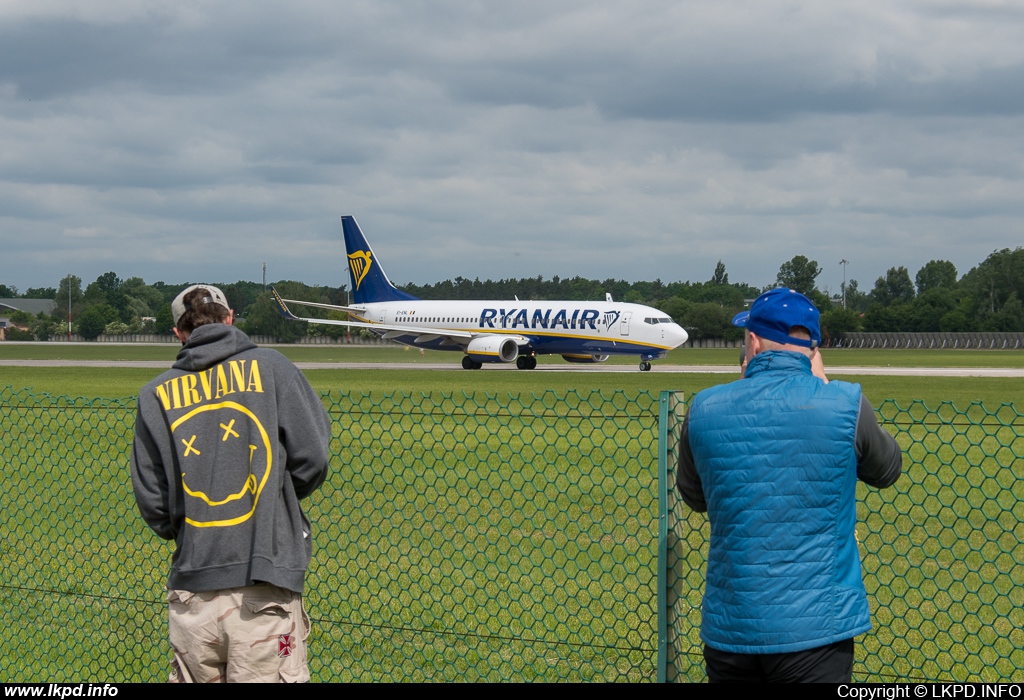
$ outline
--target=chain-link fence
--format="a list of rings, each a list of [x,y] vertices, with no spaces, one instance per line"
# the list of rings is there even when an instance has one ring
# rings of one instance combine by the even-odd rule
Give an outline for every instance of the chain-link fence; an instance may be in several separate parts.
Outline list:
[[[879,491],[858,483],[857,535],[874,630],[857,639],[854,680],[880,682],[905,681],[1023,681],[1024,673],[1024,415],[1008,404],[992,411],[977,403],[962,411],[945,402],[935,411],[916,401],[907,410],[887,400],[876,409],[881,424],[895,436],[904,453],[903,475],[893,488]],[[668,582],[666,680],[705,680],[699,631],[705,560],[710,536],[706,516],[689,511],[674,489],[675,426],[682,418],[682,410],[667,410],[663,460],[666,465]],[[665,402],[682,401],[674,395],[666,395]]]
[[[657,397],[646,394],[550,393],[525,397],[330,394],[323,397],[334,423],[330,480],[304,505],[315,527],[315,557],[307,577],[306,605],[313,623],[311,669],[314,680],[653,680],[657,653]],[[7,633],[0,642],[0,662],[11,680],[160,680],[166,678],[169,656],[162,590],[173,548],[150,533],[136,512],[128,469],[135,401],[68,400],[8,391],[0,393],[0,419],[6,427],[6,485],[0,496],[3,535],[0,619]]]
[[[702,680],[703,670],[698,629],[708,531],[705,517],[676,502],[673,486],[676,426],[685,409],[680,395],[573,393],[532,396],[328,394],[324,397],[333,421],[331,478],[305,506],[316,528],[315,558],[307,578],[306,605],[314,622],[310,662],[314,680]],[[128,469],[135,401],[68,399],[0,389],[0,421],[4,427],[4,487],[1,491],[0,671],[11,681],[145,681],[166,679],[169,660],[163,587],[172,547],[149,532],[135,510]],[[889,401],[878,408],[883,425],[896,435],[905,453],[904,476],[892,490],[860,492],[858,532],[875,629],[860,640],[854,672],[857,680],[1024,679],[1024,556],[1023,417],[1014,409],[898,407]]]

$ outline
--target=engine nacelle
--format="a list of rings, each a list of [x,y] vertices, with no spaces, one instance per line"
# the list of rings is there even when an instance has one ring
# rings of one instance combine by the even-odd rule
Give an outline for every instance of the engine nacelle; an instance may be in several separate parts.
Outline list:
[[[595,355],[573,354],[563,354],[562,358],[568,362],[575,363],[601,363],[607,361],[610,355]]]
[[[472,339],[466,349],[466,353],[474,360],[478,362],[499,362],[510,363],[516,361],[519,354],[519,347],[515,338],[504,336],[483,336]]]

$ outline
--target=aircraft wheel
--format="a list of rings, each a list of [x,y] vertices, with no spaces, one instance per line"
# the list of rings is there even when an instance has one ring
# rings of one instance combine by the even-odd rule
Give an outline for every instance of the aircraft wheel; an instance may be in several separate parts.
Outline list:
[[[530,357],[529,360],[529,364],[528,369],[535,369],[537,366],[537,359],[534,357]]]
[[[645,360],[640,362],[639,367],[640,371],[650,371],[652,366],[650,362]]]
[[[462,358],[462,365],[463,369],[469,370],[473,369],[477,369],[480,365],[473,360],[467,355]]]

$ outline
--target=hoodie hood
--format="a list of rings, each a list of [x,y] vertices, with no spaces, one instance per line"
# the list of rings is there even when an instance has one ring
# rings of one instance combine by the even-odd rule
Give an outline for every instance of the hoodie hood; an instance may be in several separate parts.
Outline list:
[[[173,368],[188,371],[201,371],[239,353],[257,347],[245,333],[233,326],[221,323],[202,325],[194,330],[178,354]]]

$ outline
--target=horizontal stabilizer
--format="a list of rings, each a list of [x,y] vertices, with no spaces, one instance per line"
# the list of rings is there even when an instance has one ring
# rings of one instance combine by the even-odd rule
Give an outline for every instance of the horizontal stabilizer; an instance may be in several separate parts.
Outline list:
[[[360,314],[365,313],[365,308],[359,307],[352,307],[305,301],[300,300],[286,299],[280,301],[289,303],[338,311],[347,313]],[[270,288],[273,292],[273,287]]]

